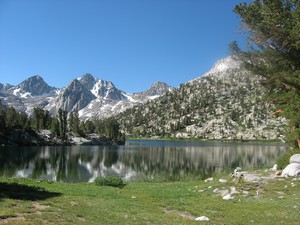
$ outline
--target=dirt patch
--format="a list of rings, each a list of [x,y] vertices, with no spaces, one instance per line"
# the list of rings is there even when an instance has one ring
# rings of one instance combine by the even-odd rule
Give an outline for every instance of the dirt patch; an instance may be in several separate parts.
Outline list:
[[[41,203],[35,202],[34,201],[33,206],[34,206],[36,210],[41,211],[42,211],[50,207],[50,206],[39,204]]]
[[[164,208],[163,211],[165,214],[174,214],[182,217],[187,219],[194,220],[195,220],[195,217],[190,213],[185,211],[181,211],[167,208]]]
[[[25,219],[24,214],[16,214],[16,216],[3,219],[0,219],[0,224],[24,224]]]

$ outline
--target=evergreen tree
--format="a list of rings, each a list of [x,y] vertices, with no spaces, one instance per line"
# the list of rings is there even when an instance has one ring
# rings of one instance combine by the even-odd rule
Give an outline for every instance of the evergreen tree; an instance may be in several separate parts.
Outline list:
[[[60,136],[60,126],[59,119],[55,118],[52,118],[51,121],[50,129],[51,131],[52,132],[58,136]]]
[[[6,116],[5,118],[7,126],[13,128],[18,128],[18,114],[16,110],[12,107],[9,107],[6,112],[5,114]]]
[[[49,129],[51,124],[51,118],[50,114],[48,110],[44,110],[41,108],[34,108],[33,115],[33,123],[36,130],[45,129]]]
[[[230,46],[232,52],[245,62],[246,67],[255,74],[265,77],[264,85],[268,88],[269,92],[268,99],[278,107],[276,114],[280,114],[286,117],[290,120],[291,129],[288,133],[287,137],[291,142],[293,146],[300,148],[300,59],[300,4],[300,0],[256,0],[252,3],[241,3],[235,7],[234,12],[241,17],[243,27],[245,27],[249,33],[249,42],[251,46],[250,50],[246,51],[242,51],[234,41]]]
[[[3,142],[6,136],[6,131],[7,127],[6,124],[6,120],[5,111],[4,110],[0,108],[0,142]]]
[[[62,140],[66,140],[67,136],[67,123],[68,125],[67,116],[67,111],[61,109],[61,108],[58,110],[59,122],[59,128],[60,138],[61,136]]]
[[[69,117],[69,128],[72,133],[76,135],[81,135],[82,131],[81,133],[80,126],[80,122],[79,117],[78,110],[73,110],[75,111],[70,112]]]

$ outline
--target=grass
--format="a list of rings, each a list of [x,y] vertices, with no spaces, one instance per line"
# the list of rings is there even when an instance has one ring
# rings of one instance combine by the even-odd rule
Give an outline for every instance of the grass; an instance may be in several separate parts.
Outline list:
[[[98,186],[94,183],[80,183],[76,184],[64,183],[59,183],[28,179],[22,179],[0,178],[0,223],[13,224],[200,224],[300,224],[300,217],[298,212],[300,207],[300,181],[293,181],[289,178],[281,180],[273,180],[261,188],[261,193],[257,197],[255,185],[247,196],[237,195],[234,200],[226,201],[212,191],[216,188],[220,189],[237,185],[228,174],[222,177],[229,181],[225,184],[215,181],[207,183],[199,180],[168,182],[129,182],[122,189],[108,186]],[[194,219],[200,216],[206,216],[211,220],[208,222],[199,222]]]

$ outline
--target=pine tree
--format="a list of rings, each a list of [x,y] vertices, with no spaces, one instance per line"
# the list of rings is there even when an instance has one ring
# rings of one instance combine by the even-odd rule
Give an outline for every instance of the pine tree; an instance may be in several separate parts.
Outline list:
[[[63,140],[65,141],[67,138],[67,123],[68,125],[67,116],[67,111],[63,110],[61,108],[58,110],[59,120],[59,131],[61,132],[59,132],[62,139]]]
[[[268,88],[269,92],[268,98],[270,102],[274,103],[277,107],[275,114],[280,114],[286,117],[290,120],[290,125],[291,129],[288,133],[287,137],[293,146],[300,148],[300,59],[300,0],[256,0],[252,3],[241,3],[235,7],[234,12],[241,17],[242,25],[249,33],[249,42],[251,46],[250,50],[246,51],[242,51],[234,41],[230,46],[233,53],[245,62],[245,66],[252,72],[265,78],[264,85]]]

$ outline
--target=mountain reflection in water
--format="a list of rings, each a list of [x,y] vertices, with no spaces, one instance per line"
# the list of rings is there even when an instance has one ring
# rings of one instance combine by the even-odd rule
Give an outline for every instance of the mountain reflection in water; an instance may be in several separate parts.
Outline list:
[[[123,146],[55,146],[33,147],[0,147],[0,176],[13,177],[29,177],[64,182],[85,182],[92,181],[97,177],[102,177],[110,175],[115,175],[120,176],[126,180],[133,180],[159,176],[171,177],[175,178],[189,176],[198,176],[204,178],[225,170],[231,170],[238,166],[245,168],[257,168],[268,165],[272,165],[277,157],[285,152],[286,146],[282,144],[262,143],[227,143],[205,142],[152,141],[130,140]]]

